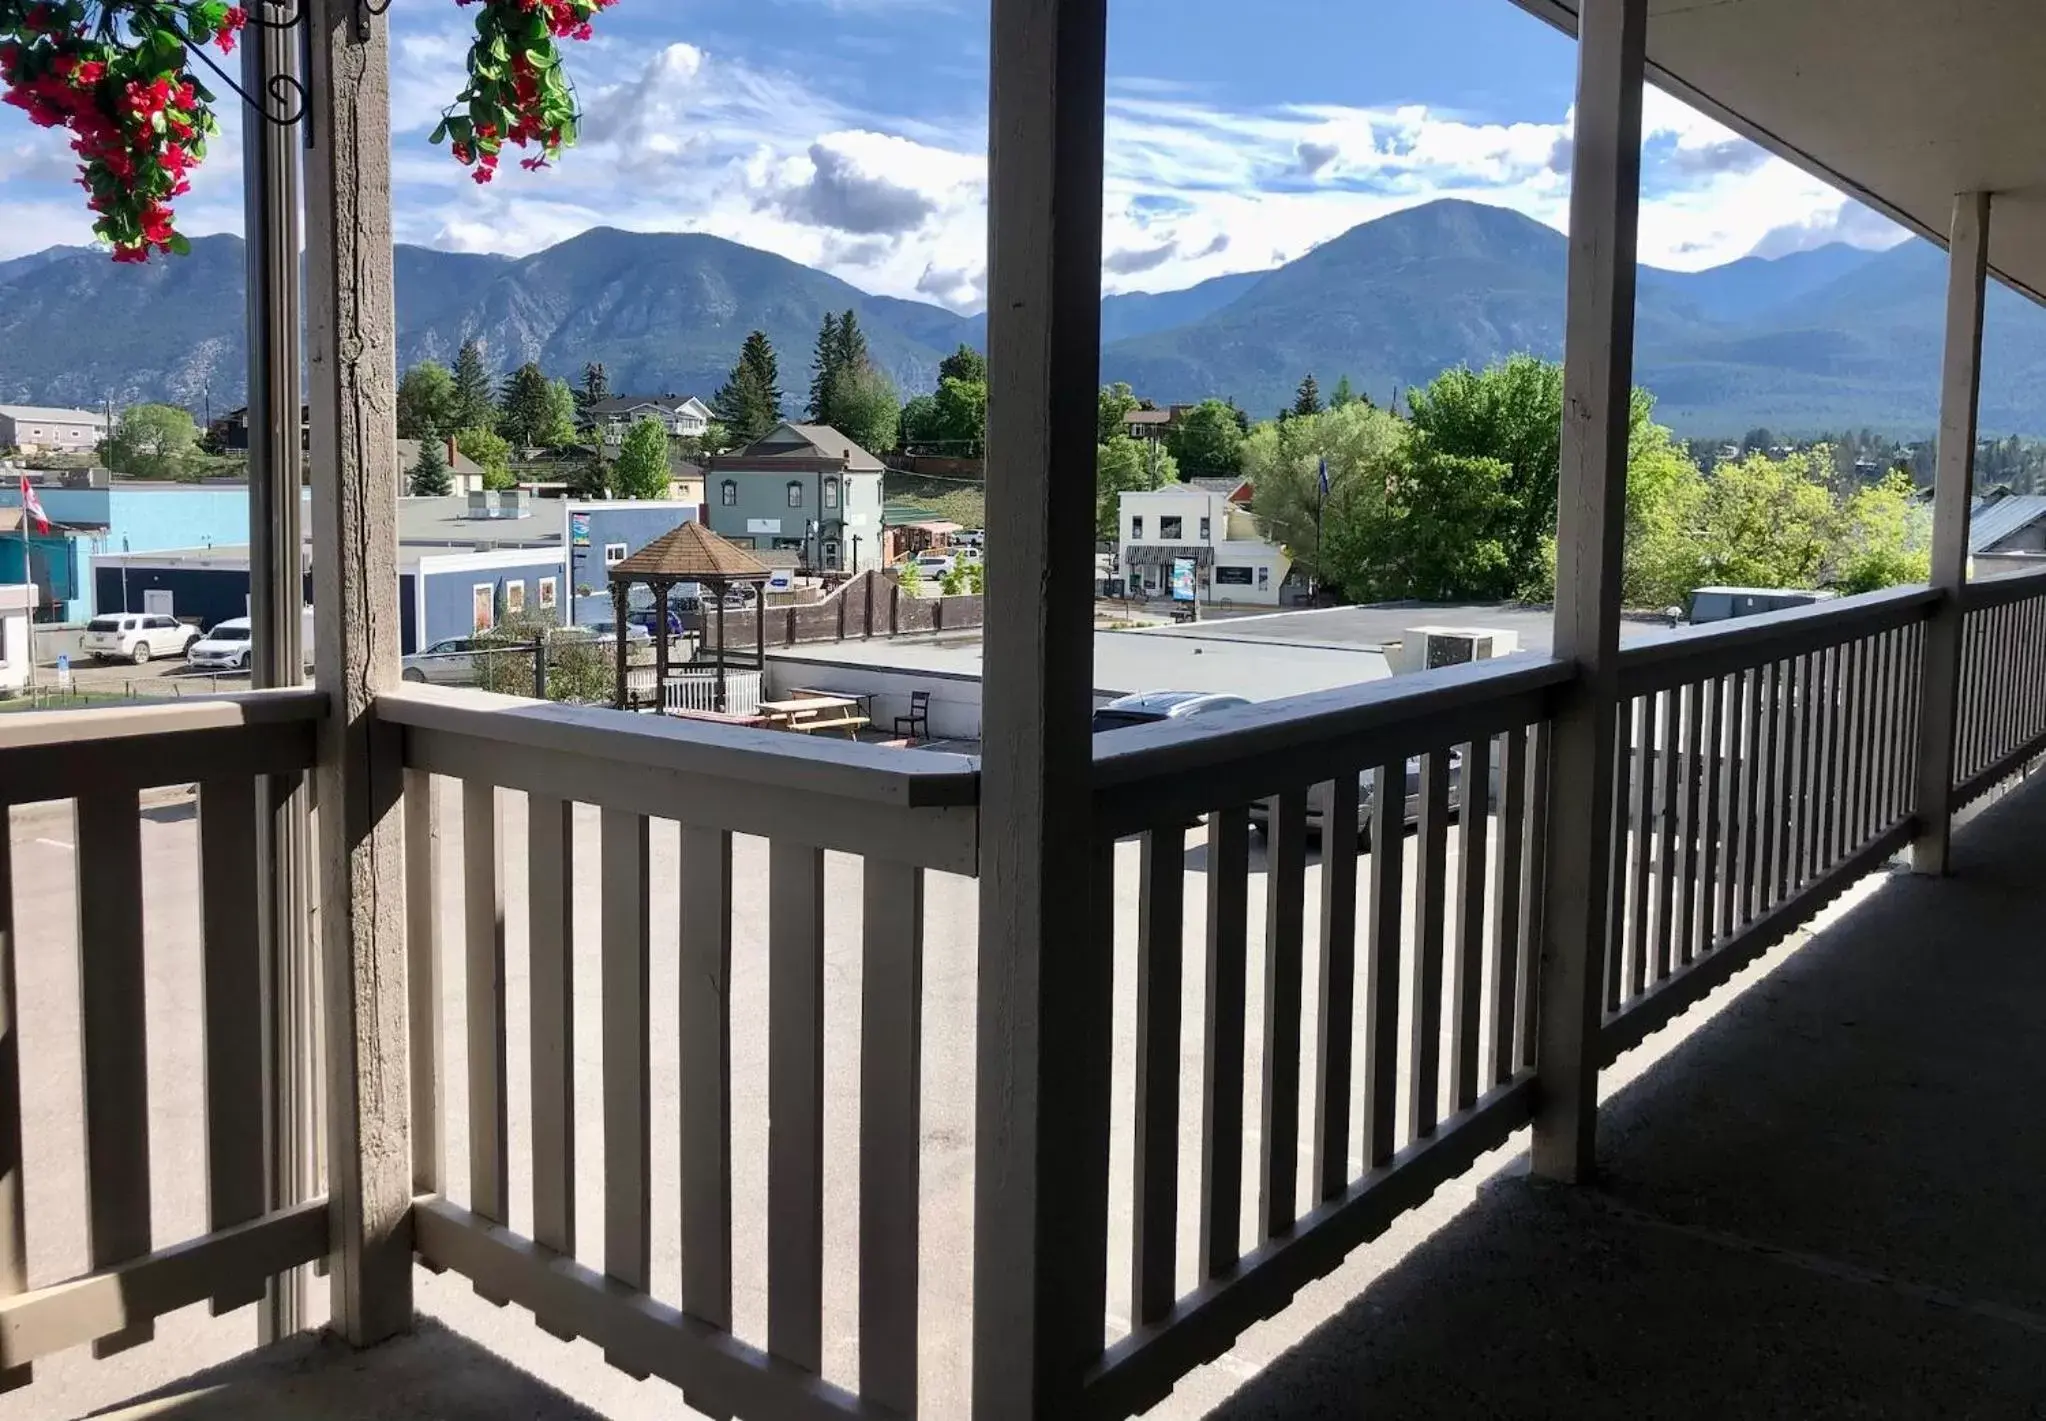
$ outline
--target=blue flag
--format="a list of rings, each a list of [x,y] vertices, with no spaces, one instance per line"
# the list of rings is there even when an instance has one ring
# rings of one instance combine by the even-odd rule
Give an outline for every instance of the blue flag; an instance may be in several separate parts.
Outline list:
[[[1319,484],[1321,496],[1325,498],[1330,493],[1330,480],[1327,460],[1324,455],[1319,462]]]

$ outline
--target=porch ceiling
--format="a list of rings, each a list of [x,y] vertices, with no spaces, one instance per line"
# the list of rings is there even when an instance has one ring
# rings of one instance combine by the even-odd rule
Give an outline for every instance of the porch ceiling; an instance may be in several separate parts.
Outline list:
[[[2046,85],[2046,19],[2037,0],[1969,0],[1965,3],[1929,3],[1925,0],[1650,0],[1648,55],[1653,83],[1943,246],[1955,193],[1986,188],[1995,194],[1990,265],[2004,282],[2046,304]],[[1579,0],[1515,0],[1522,8],[1574,35]]]

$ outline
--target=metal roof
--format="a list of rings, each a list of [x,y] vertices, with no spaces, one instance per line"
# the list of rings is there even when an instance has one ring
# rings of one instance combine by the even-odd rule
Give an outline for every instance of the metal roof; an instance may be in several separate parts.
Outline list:
[[[2046,516],[2046,495],[2008,495],[1984,507],[1980,506],[1971,519],[1969,531],[1969,550],[1974,553],[1992,552],[1997,544],[2023,531]]]

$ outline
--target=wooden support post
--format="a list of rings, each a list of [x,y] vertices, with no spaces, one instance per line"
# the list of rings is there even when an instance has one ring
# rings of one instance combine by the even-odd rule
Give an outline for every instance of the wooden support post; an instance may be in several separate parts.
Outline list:
[[[629,639],[626,633],[627,615],[629,607],[629,584],[613,580],[610,587],[613,611],[615,680],[616,684],[615,704],[618,709],[625,710],[631,707],[628,667],[629,657]]]
[[[1062,476],[1091,462],[1096,436],[1107,0],[992,0],[990,68],[988,539],[978,1040],[973,1413],[981,1421],[1080,1416],[1082,1377],[1101,1355],[1105,1315],[1111,955],[1105,933],[1114,847],[1091,834],[1092,503],[1054,495]]]
[[[1949,271],[1934,498],[1930,583],[1943,594],[1926,627],[1920,695],[1916,837],[1912,847],[1912,868],[1920,874],[1944,874],[1949,871],[1957,729],[1965,621],[1960,599],[1966,586],[1981,362],[1990,207],[1990,194],[1976,191],[1956,197],[1949,243]]]
[[[317,773],[328,1101],[331,1325],[355,1346],[374,1344],[408,1327],[412,1316],[411,1192],[401,733],[374,717],[374,699],[400,681],[396,510],[398,490],[387,22],[376,20],[359,32],[352,0],[310,0],[310,143],[307,155],[308,382],[311,405],[317,683],[328,699]]]
[[[1550,736],[1551,764],[1541,957],[1537,1100],[1532,1156],[1535,1174],[1567,1181],[1583,1180],[1593,1172],[1602,991],[1611,885],[1612,799],[1619,617],[1634,323],[1641,127],[1647,0],[1584,0],[1579,11],[1579,61],[1569,238],[1554,655],[1575,664],[1576,678],[1561,689]]]

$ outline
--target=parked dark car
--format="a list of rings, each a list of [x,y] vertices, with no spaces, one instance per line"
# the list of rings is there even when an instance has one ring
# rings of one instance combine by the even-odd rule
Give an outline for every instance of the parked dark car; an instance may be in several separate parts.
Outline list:
[[[1147,691],[1121,696],[1097,708],[1092,719],[1092,729],[1095,733],[1170,720],[1177,721],[1242,707],[1252,703],[1246,698],[1229,694],[1185,691]]]
[[[1356,831],[1360,845],[1369,847],[1376,792],[1375,771],[1367,770],[1360,774]],[[1419,756],[1407,760],[1404,814],[1404,825],[1414,826],[1420,818],[1422,782],[1422,763]],[[1327,812],[1328,785],[1318,783],[1309,790],[1306,813],[1307,832],[1311,837],[1320,838]],[[1460,811],[1463,795],[1463,756],[1453,749],[1450,753],[1448,802],[1452,815]],[[1252,830],[1261,834],[1268,831],[1271,800],[1255,802],[1249,809]]]

